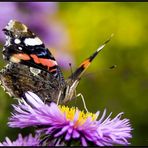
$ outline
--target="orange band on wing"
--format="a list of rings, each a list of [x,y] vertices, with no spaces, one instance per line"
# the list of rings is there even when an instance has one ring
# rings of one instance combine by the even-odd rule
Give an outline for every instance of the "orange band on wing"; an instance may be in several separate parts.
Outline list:
[[[49,68],[57,65],[57,62],[53,60],[49,59],[40,58],[33,54],[29,55],[33,58],[34,62],[38,64],[42,64],[43,66],[47,66]]]
[[[50,69],[50,72],[55,72],[56,70],[56,68],[52,69]]]
[[[12,56],[17,59],[22,60],[30,60],[30,59],[29,55],[20,53],[18,54],[13,54]]]
[[[39,64],[40,62],[39,58],[35,55],[31,54],[30,56],[32,57],[35,63]]]
[[[82,65],[85,69],[86,68],[90,65],[90,61],[91,60],[87,59],[83,62],[82,63],[80,66],[81,67]]]

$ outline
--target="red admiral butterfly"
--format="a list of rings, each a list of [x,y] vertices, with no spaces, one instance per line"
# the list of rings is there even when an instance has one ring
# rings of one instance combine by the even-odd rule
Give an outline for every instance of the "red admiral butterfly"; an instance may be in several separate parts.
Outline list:
[[[75,92],[77,86],[82,75],[99,52],[103,49],[106,44],[111,39],[109,39],[101,46],[88,58],[82,62],[72,75],[71,75],[65,80],[62,73],[60,68],[57,63],[55,59],[51,53],[48,48],[46,48],[43,42],[32,32],[28,29],[26,25],[25,25],[20,22],[13,20],[11,20],[8,24],[3,30],[5,34],[6,38],[6,42],[3,49],[2,53],[5,60],[9,61],[8,65],[0,71],[1,84],[10,95],[16,98],[22,97],[26,91],[31,91],[35,93],[40,97],[45,100],[49,101],[60,101],[60,103],[65,103],[70,100],[76,97]]]

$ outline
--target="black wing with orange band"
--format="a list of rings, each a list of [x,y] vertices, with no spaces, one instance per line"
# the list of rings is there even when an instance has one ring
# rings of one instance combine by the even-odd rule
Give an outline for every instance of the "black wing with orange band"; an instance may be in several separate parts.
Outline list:
[[[105,46],[111,39],[113,35],[114,34],[112,34],[109,39],[102,44],[91,56],[84,60],[76,70],[69,78],[70,79],[76,81],[74,80],[80,79],[82,75],[89,66],[94,59],[98,54]]]
[[[14,63],[19,63],[45,71],[55,76],[58,80],[61,79],[64,81],[62,73],[55,59],[49,50],[46,48],[45,47],[44,43],[32,32],[28,29],[26,25],[25,25],[20,22],[13,20],[11,20],[3,30],[5,34],[6,38],[6,42],[3,49],[3,53],[4,59],[8,60]]]

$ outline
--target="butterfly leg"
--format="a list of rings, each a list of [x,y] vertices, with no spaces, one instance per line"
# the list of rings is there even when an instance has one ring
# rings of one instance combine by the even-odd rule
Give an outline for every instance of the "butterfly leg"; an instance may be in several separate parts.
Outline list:
[[[61,94],[62,92],[60,90],[57,101],[57,105],[58,105],[60,100]]]
[[[85,100],[82,94],[80,93],[75,96],[77,97],[81,97],[84,107],[84,108],[86,111],[87,113],[88,111],[88,110],[85,103]]]

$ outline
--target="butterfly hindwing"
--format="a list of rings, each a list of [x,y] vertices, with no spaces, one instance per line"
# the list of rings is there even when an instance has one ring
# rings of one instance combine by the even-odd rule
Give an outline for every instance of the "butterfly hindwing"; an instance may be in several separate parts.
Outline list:
[[[57,81],[56,80],[54,76],[50,74],[45,71],[41,71],[38,75],[34,75],[31,71],[30,73],[30,67],[25,65],[10,62],[9,64],[0,71],[0,76],[1,84],[5,89],[8,94],[12,97],[17,98],[21,98],[24,94],[24,92],[30,91],[36,93],[42,100],[46,100],[48,102],[55,101],[55,103],[58,96],[58,92],[62,89],[63,85],[59,87],[59,82]]]

